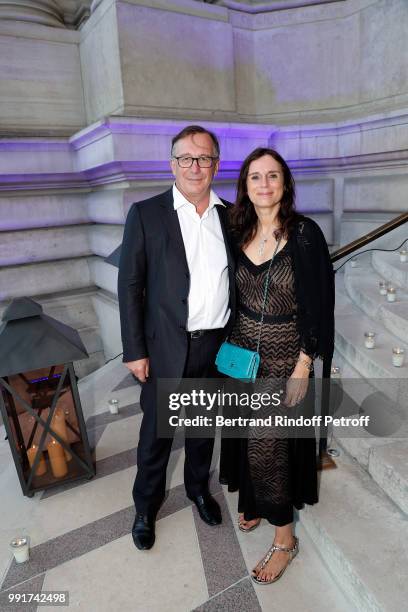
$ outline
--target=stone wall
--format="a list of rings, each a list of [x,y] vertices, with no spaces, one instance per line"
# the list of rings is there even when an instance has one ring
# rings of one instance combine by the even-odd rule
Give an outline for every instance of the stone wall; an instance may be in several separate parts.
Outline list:
[[[111,114],[174,118],[178,117],[255,122],[302,123],[342,120],[402,108],[408,101],[408,64],[405,60],[408,44],[405,34],[408,29],[408,4],[403,0],[346,0],[290,9],[256,13],[235,10],[189,0],[103,0],[81,32],[81,53],[83,70],[88,84],[87,122],[98,120],[104,114]]]

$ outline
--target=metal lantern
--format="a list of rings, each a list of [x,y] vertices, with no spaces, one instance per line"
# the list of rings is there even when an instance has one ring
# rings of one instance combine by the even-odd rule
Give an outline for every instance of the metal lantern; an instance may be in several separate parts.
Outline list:
[[[31,497],[35,492],[81,478],[90,478],[96,474],[91,455],[72,362],[89,356],[76,330],[44,314],[41,305],[28,298],[20,298],[13,301],[4,312],[0,329],[0,407],[11,450],[24,495]]]

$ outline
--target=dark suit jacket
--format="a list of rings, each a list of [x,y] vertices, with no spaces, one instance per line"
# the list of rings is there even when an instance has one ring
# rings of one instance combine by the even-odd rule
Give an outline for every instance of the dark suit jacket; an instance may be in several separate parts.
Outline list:
[[[154,377],[171,378],[182,377],[188,348],[186,329],[188,313],[188,300],[190,277],[181,230],[177,213],[174,209],[172,189],[165,192],[147,200],[132,205],[126,220],[119,267],[118,290],[123,348],[123,361],[128,362],[146,357],[150,357],[150,375]],[[235,302],[234,261],[226,229],[227,217],[227,208],[217,205],[216,209],[219,214],[227,252],[230,288],[230,306],[232,315],[226,329],[228,333],[235,310]]]

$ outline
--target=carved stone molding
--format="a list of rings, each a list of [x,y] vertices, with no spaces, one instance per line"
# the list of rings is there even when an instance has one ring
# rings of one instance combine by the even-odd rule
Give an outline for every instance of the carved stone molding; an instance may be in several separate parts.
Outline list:
[[[214,4],[223,6],[227,8],[248,13],[257,13],[278,11],[283,10],[287,10],[295,8],[302,8],[315,5],[328,4],[335,2],[344,2],[344,0],[200,0],[205,3]]]
[[[0,0],[0,21],[4,20],[21,21],[62,28],[77,28],[89,17],[91,0]]]

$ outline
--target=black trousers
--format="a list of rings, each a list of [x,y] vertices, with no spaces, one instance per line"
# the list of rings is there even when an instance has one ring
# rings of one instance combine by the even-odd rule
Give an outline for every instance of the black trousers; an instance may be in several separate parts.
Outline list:
[[[157,438],[157,381],[153,377],[143,384],[140,403],[143,415],[137,452],[137,473],[133,488],[133,497],[137,511],[154,519],[164,499],[166,482],[166,471],[173,441],[171,438]],[[190,438],[186,437],[185,445],[184,481],[187,495],[191,497],[205,493],[208,489],[208,481],[214,443],[214,438]],[[219,347],[224,337],[224,329],[207,331],[202,337],[193,339],[189,337],[188,353],[183,378],[217,378],[217,373],[214,362]]]

